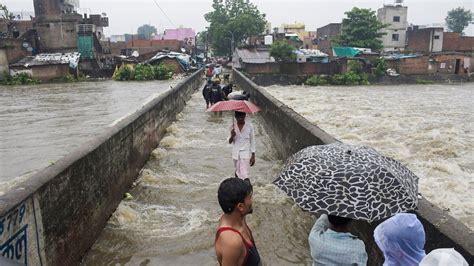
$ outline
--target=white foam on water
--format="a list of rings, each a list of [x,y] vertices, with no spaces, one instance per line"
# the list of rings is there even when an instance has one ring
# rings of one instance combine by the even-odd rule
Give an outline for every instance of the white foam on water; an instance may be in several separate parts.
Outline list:
[[[165,157],[167,153],[167,150],[163,148],[159,147],[154,150],[153,150],[151,154],[151,158],[154,159],[159,160]]]
[[[283,86],[271,86],[266,88],[268,92],[325,131],[344,142],[372,146],[383,154],[400,161],[420,177],[419,190],[428,200],[445,209],[474,229],[474,201],[468,200],[474,193],[474,134],[472,128],[474,121],[474,105],[472,105],[472,92],[474,88],[472,84],[453,86],[441,86],[437,85],[417,86],[321,87]]]
[[[111,225],[121,230],[136,232],[135,235],[145,234],[149,237],[155,236],[161,238],[169,238],[178,237],[200,229],[204,223],[215,222],[215,217],[205,210],[196,208],[190,209],[179,209],[174,206],[153,205],[149,204],[144,205],[136,202],[122,202],[109,220]]]
[[[171,135],[167,135],[159,142],[160,147],[167,148],[173,148],[177,145],[178,141],[179,140],[175,137]]]

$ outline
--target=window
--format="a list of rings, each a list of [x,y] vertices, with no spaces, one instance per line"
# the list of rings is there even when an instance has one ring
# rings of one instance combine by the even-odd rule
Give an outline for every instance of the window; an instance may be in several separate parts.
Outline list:
[[[394,16],[393,18],[393,22],[400,22],[400,16]]]
[[[399,34],[392,34],[392,41],[399,41]]]
[[[438,39],[441,37],[438,35],[434,35],[434,37],[433,38],[437,40]]]

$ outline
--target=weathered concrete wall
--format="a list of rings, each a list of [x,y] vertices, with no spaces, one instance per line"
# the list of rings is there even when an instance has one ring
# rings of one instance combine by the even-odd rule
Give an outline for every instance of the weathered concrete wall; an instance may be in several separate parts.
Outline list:
[[[295,63],[297,62],[285,63],[244,63],[242,64],[244,69],[246,73],[253,74],[272,74],[295,75],[302,75],[325,74],[334,74],[344,72],[346,68],[347,63],[347,59],[340,59],[336,60],[333,60],[329,63]]]
[[[450,32],[445,32],[443,36],[443,51],[453,51],[464,52],[473,53],[474,51],[474,37],[472,36],[462,36],[458,33]]]
[[[185,107],[185,102],[200,85],[202,71],[198,71],[190,77],[117,124],[49,167],[37,173],[24,183],[0,197],[0,254],[31,265],[78,265],[81,258],[94,242],[106,223],[110,215],[115,209],[147,160],[152,150],[156,147],[175,117]]]
[[[5,73],[9,73],[9,65],[7,55],[7,50],[4,48],[0,48],[0,80],[2,80]]]
[[[10,64],[14,63],[27,56],[31,55],[31,53],[26,50],[22,45],[23,45],[24,41],[20,39],[9,39],[5,38],[1,39],[0,37],[0,48],[5,49],[8,62],[8,64]]]
[[[276,99],[263,89],[258,86],[247,78],[241,73],[234,69],[233,76],[236,84],[251,94],[251,100],[261,107],[262,111],[260,113],[277,150],[280,157],[284,159],[301,149],[310,145],[321,144],[327,144],[339,141],[334,138],[313,124]],[[422,198],[419,202],[416,213],[423,225],[426,233],[426,243],[425,248],[427,252],[437,248],[454,248],[464,256],[471,266],[474,262],[474,232],[460,222],[426,200]],[[353,224],[353,233],[357,235],[365,242],[367,251],[369,255],[369,265],[381,265],[383,261],[383,256],[374,241],[373,236],[373,231],[378,223],[357,222]]]
[[[260,88],[238,71],[234,70],[233,74],[233,78],[240,87],[250,93],[252,101],[258,105],[261,109],[259,113],[264,119],[265,125],[272,139],[277,141],[275,147],[278,153],[281,158],[286,158],[303,148],[312,145],[317,145],[338,142],[338,140],[328,134],[295,112],[290,108],[279,101],[263,89]]]

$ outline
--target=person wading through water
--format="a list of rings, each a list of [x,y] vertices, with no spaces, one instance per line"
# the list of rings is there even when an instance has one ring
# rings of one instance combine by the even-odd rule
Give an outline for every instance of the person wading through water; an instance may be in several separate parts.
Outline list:
[[[255,133],[253,125],[250,123],[245,121],[246,113],[235,111],[235,117],[237,122],[231,126],[230,136],[229,140],[229,144],[233,144],[232,153],[232,158],[234,162],[235,170],[235,176],[244,179],[249,179],[249,168],[255,164],[255,154],[256,150],[255,143]]]
[[[261,259],[257,249],[255,243],[252,233],[245,220],[246,215],[253,212],[252,203],[252,196],[253,192],[252,185],[248,181],[237,178],[228,178],[221,183],[218,190],[218,202],[224,213],[221,217],[215,238],[215,250],[218,262],[221,266],[238,265],[258,266],[262,265]]]

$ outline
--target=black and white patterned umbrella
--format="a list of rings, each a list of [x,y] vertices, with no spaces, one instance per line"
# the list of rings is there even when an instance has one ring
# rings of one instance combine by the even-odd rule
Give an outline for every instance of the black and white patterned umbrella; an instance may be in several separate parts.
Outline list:
[[[373,149],[365,146],[359,146],[340,143],[334,143],[326,145],[311,146],[301,150],[289,158],[274,183],[291,197],[304,210],[316,213],[323,213],[372,222],[389,217],[397,213],[410,211],[416,208],[418,201],[418,177],[407,168],[397,161],[382,155]]]

